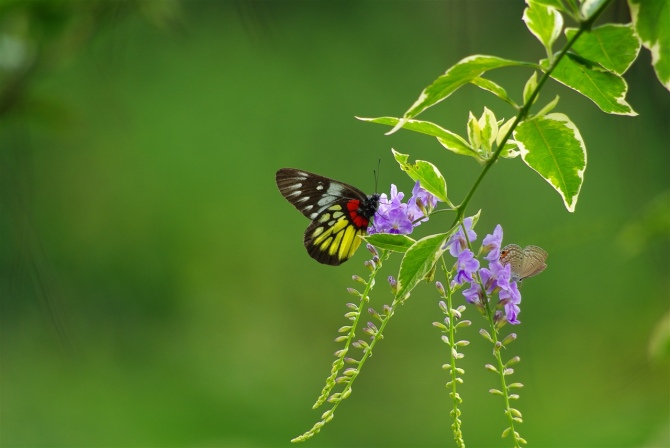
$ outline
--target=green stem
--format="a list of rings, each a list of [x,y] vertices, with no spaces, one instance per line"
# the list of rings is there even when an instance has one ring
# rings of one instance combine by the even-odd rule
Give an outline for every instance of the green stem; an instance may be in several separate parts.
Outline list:
[[[455,317],[452,306],[452,298],[451,279],[449,273],[444,257],[441,257],[442,265],[445,275],[446,280],[447,306],[449,321],[448,329],[449,333],[450,351],[451,395],[453,404],[451,413],[453,420],[452,428],[455,442],[459,448],[464,448],[465,446],[461,429],[460,411],[458,406],[462,400],[457,391],[457,387],[458,379],[457,375],[456,358],[454,355],[455,333]]]
[[[344,359],[355,335],[354,329],[356,329],[364,310],[364,304],[368,302],[368,296],[374,284],[375,278],[383,263],[389,256],[389,251],[382,251],[380,255],[380,262],[376,264],[367,281],[365,290],[361,295],[361,300],[356,319],[354,320],[342,353],[336,361],[338,368],[332,370],[331,375],[327,380],[327,384],[313,408],[317,407],[326,401],[331,391],[335,384],[335,380],[344,363]],[[323,426],[333,418],[334,412],[341,402],[351,394],[351,386],[361,369],[366,360],[371,356],[373,348],[378,340],[383,338],[381,334],[386,324],[396,307],[396,302],[394,299],[392,310],[383,320],[378,332],[375,337],[366,349],[355,370],[339,396],[340,398],[333,402],[333,407],[324,413],[321,419],[311,429],[299,436],[291,440],[291,442],[302,442],[310,438],[320,431]]]

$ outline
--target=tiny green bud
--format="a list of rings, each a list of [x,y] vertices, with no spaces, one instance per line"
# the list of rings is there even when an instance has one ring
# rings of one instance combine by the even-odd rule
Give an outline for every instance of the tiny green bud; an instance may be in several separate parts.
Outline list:
[[[466,320],[458,322],[455,326],[455,328],[468,327],[471,325],[471,321],[467,320]]]
[[[483,336],[484,338],[493,343],[493,340],[489,333],[484,329],[480,329],[479,332],[479,334]]]
[[[357,275],[353,275],[352,278],[352,280],[363,284],[366,284],[366,281],[361,277]]]
[[[344,359],[345,362],[349,364],[359,364],[359,361],[353,358],[349,357],[348,357]]]
[[[440,329],[441,330],[446,331],[449,329],[445,325],[439,322],[435,322],[431,323],[436,327]]]
[[[505,364],[506,367],[509,366],[513,365],[521,361],[519,356],[516,356],[512,358]]]
[[[343,355],[347,353],[347,349],[343,349],[336,351],[334,354],[335,357],[339,358],[343,356]]]
[[[515,333],[510,333],[509,335],[504,338],[502,342],[504,346],[516,340],[517,336]]]
[[[438,304],[439,307],[444,314],[448,314],[448,308],[447,304],[443,301],[439,301]]]
[[[488,370],[495,373],[498,373],[498,371],[494,366],[490,364],[486,364],[485,367]]]
[[[467,308],[463,305],[461,305],[456,308],[460,313],[463,313],[466,309]]]
[[[446,344],[450,344],[450,340],[448,335],[442,335],[441,337],[442,341],[446,343]]]
[[[361,293],[357,290],[354,288],[349,287],[347,290],[348,293],[357,297],[360,297],[361,295]]]
[[[355,311],[358,311],[358,305],[357,305],[353,303],[347,303],[346,306],[351,309]]]
[[[446,296],[446,292],[444,287],[442,283],[440,281],[436,281],[435,284],[436,287],[441,296],[444,297]],[[441,308],[443,307],[441,306],[440,306]]]
[[[457,341],[456,344],[458,346],[465,346],[469,345],[469,341],[465,340],[460,340],[462,341]]]
[[[505,368],[503,371],[503,375],[508,376],[506,375],[510,375],[514,373],[514,369],[510,368]]]
[[[501,396],[504,394],[499,390],[495,389],[491,389],[490,388],[489,393],[496,395],[500,395]]]
[[[525,386],[521,383],[517,382],[509,385],[508,388],[521,388]]]
[[[511,431],[511,427],[507,427],[509,428],[506,428],[503,432],[501,437],[503,438],[507,437],[510,431]]]
[[[352,311],[345,314],[344,317],[350,320],[356,320],[354,319],[358,316],[358,312],[354,311]]]
[[[372,245],[368,243],[366,246],[367,250],[374,256],[377,256],[378,258],[378,253],[375,247]]]
[[[367,259],[364,263],[365,267],[367,267],[371,272],[375,270],[375,267],[372,261],[368,260]]]
[[[343,375],[348,376],[352,376],[356,374],[357,373],[357,369],[355,368],[348,368],[344,370]]]
[[[334,341],[337,342],[341,342],[345,341],[348,337],[349,336],[343,335],[336,337]]]
[[[510,399],[518,400],[519,399],[519,395],[517,394],[510,394],[509,396],[509,400]]]
[[[340,333],[345,333],[350,331],[352,327],[350,326],[343,326],[338,329],[339,334]]]

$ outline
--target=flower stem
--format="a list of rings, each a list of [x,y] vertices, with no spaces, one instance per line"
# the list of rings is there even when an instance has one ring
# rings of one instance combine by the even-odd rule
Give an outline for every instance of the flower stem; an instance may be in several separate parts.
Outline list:
[[[442,267],[445,274],[446,282],[446,288],[445,288],[447,303],[446,301],[449,321],[447,326],[449,335],[450,355],[450,368],[451,380],[447,386],[451,388],[450,396],[452,399],[453,405],[450,414],[453,420],[452,427],[454,439],[459,448],[465,448],[465,445],[461,428],[462,423],[460,419],[461,412],[458,407],[462,400],[457,391],[457,384],[462,380],[456,375],[464,371],[459,371],[456,366],[456,357],[455,336],[456,330],[455,326],[456,316],[452,304],[452,296],[451,277],[450,272],[443,257],[441,257]]]

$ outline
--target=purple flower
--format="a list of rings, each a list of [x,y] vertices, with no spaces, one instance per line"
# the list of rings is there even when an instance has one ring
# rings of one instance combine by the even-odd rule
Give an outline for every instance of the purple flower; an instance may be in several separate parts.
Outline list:
[[[457,258],[456,267],[456,274],[451,286],[461,285],[467,282],[471,286],[462,292],[468,303],[475,304],[483,311],[482,302],[484,295],[492,296],[497,293],[499,297],[497,315],[503,316],[502,309],[504,309],[504,319],[501,323],[519,324],[518,316],[520,309],[521,296],[517,283],[511,276],[511,266],[508,264],[504,266],[499,261],[503,235],[503,230],[500,224],[496,226],[493,233],[486,235],[482,243],[482,251],[489,262],[488,268],[480,267],[480,263],[468,248],[463,226],[466,230],[468,239],[471,243],[478,235],[472,230],[473,216],[465,219],[463,225],[450,238],[447,243],[450,253]],[[476,279],[477,271],[481,280],[484,290]]]
[[[467,235],[468,239],[471,243],[476,240],[477,236],[472,228],[473,222],[473,217],[469,217],[464,220],[463,224],[449,239],[446,244],[449,249],[450,253],[453,257],[458,257],[461,252],[467,248],[467,241],[463,232],[463,225],[467,230]]]
[[[479,269],[480,263],[474,256],[473,252],[468,249],[464,249],[458,256],[457,265],[457,273],[454,280],[454,284],[460,285],[466,282],[474,282],[473,274]]]
[[[502,242],[503,234],[502,227],[498,224],[495,228],[493,234],[490,234],[485,237],[482,243],[483,247],[483,251],[488,253],[484,258],[490,261],[497,261],[500,256],[500,250]]]
[[[430,212],[437,202],[437,199],[421,187],[419,181],[414,185],[413,194],[408,203],[401,203],[404,196],[404,192],[399,192],[394,184],[391,185],[390,198],[385,194],[381,194],[379,202],[379,206],[373,220],[372,225],[368,227],[368,234],[382,233],[401,234],[408,234],[412,232],[414,227],[418,226],[422,221],[426,221],[428,217],[424,215],[424,211]],[[423,200],[431,206],[425,207]]]
[[[430,213],[435,207],[438,201],[438,199],[426,190],[420,186],[420,182],[418,180],[414,186],[412,191],[412,195],[408,203],[408,214],[414,223],[416,220],[416,227],[422,222],[429,220],[425,215]]]
[[[463,291],[463,295],[464,295],[468,303],[477,304],[481,302],[481,288],[477,282],[471,283],[471,284],[469,289]]]
[[[516,282],[512,282],[509,289],[501,290],[499,296],[501,301],[504,305],[505,312],[507,320],[510,324],[518,324],[521,322],[517,320],[517,316],[520,311],[519,305],[521,301],[521,296]]]

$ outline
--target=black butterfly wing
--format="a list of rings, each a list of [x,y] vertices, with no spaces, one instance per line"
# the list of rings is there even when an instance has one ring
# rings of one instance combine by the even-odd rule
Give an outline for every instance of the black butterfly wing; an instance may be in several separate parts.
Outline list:
[[[310,256],[321,263],[336,266],[349,259],[360,245],[361,241],[359,237],[366,233],[369,220],[377,207],[378,197],[369,198],[362,192],[354,187],[326,177],[296,169],[286,168],[279,170],[276,175],[276,183],[282,195],[304,215],[312,220],[304,234],[304,244]]]

